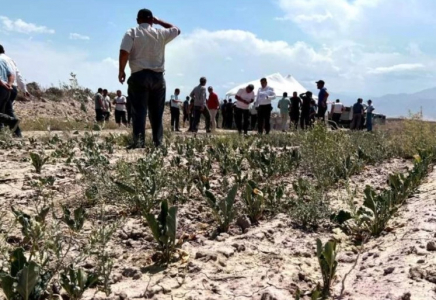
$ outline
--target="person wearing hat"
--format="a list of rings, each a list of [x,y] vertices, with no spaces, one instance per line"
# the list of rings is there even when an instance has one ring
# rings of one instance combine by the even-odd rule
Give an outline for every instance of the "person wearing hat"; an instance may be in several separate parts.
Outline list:
[[[131,102],[132,110],[132,123],[134,144],[128,148],[143,148],[145,144],[145,120],[148,112],[151,125],[154,145],[158,147],[161,145],[163,137],[163,124],[162,120],[165,106],[166,84],[164,77],[165,65],[165,46],[180,34],[180,30],[171,24],[154,17],[151,11],[147,9],[142,9],[138,12],[137,19],[138,26],[128,30],[123,39],[120,47],[119,68],[118,80],[123,84],[126,79],[125,67],[128,61],[131,71],[131,75],[127,82],[128,84],[128,95]],[[163,27],[158,29],[154,28],[153,24],[159,25]]]
[[[194,113],[193,132],[198,132],[201,114],[205,117],[206,123],[206,132],[210,134],[210,114],[207,105],[207,98],[205,84],[206,86],[207,80],[205,77],[200,77],[200,84],[194,88],[190,95],[190,97],[194,99]]]
[[[260,82],[261,83],[261,87],[258,91],[256,102],[256,106],[258,106],[258,133],[263,135],[264,128],[267,135],[269,134],[271,127],[270,123],[272,107],[271,102],[276,96],[274,89],[268,86],[267,78],[262,78]]]
[[[240,88],[235,97],[236,101],[235,114],[235,121],[239,134],[242,134],[242,129],[247,136],[250,123],[250,112],[249,110],[250,104],[254,102],[255,95],[254,94],[254,87],[251,83],[245,88]]]
[[[211,85],[209,88],[208,86],[209,97],[207,101],[207,106],[210,114],[211,124],[211,131],[215,133],[217,126],[217,118],[216,118],[220,105],[218,97],[216,93],[214,93],[213,88]]]
[[[324,123],[325,121],[325,115],[327,111],[327,102],[329,95],[326,88],[325,87],[325,82],[322,80],[316,81],[317,87],[320,91],[319,90],[318,101],[318,119],[323,121]]]

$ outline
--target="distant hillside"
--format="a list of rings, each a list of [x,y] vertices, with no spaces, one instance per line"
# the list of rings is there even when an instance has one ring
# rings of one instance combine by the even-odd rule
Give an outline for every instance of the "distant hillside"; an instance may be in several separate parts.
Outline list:
[[[387,115],[389,117],[405,117],[409,116],[409,112],[415,113],[420,112],[421,108],[425,119],[436,120],[436,88],[431,88],[416,93],[408,94],[389,94],[377,98],[373,98],[375,108],[377,112]]]

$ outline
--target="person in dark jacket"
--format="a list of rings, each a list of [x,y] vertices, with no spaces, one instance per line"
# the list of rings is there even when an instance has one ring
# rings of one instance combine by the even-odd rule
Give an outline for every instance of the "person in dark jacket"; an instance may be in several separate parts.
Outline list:
[[[303,130],[308,128],[309,127],[311,123],[310,118],[311,107],[311,103],[313,100],[312,96],[312,92],[309,91],[300,95],[301,102],[301,110],[300,125]]]

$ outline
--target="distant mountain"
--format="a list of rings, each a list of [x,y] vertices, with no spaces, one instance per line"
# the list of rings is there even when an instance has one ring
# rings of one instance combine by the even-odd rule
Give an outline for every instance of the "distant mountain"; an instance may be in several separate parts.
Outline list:
[[[436,120],[436,88],[431,88],[416,93],[408,94],[403,93],[401,94],[390,94],[380,97],[372,99],[377,113],[384,114],[389,117],[405,117],[409,116],[410,112],[415,113],[421,112],[421,108],[425,119]]]

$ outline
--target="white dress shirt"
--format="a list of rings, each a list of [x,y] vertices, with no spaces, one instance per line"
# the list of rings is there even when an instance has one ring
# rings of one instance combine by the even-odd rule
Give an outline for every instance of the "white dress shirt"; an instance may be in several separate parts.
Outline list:
[[[264,88],[261,88],[258,90],[257,97],[255,104],[255,106],[268,105],[270,105],[272,100],[275,99],[276,95],[273,88],[272,88],[268,86]]]
[[[16,86],[21,90],[24,92],[28,92],[27,89],[25,81],[22,76],[15,62],[9,57],[5,54],[0,54],[0,57],[4,59],[11,70],[13,75],[15,76],[15,79],[14,86]]]
[[[240,97],[244,100],[250,102],[253,100],[254,100],[255,96],[253,91],[249,93],[247,93],[246,88],[241,88],[237,93],[236,95]],[[243,102],[239,100],[236,100],[236,107],[241,109],[248,110],[250,105],[250,103],[248,104]]]
[[[178,36],[179,30],[176,26],[168,29],[156,29],[147,23],[143,23],[134,28],[129,29],[122,40],[121,49],[129,53],[129,65],[132,73],[134,73],[146,69],[158,72],[165,72],[165,45]]]

